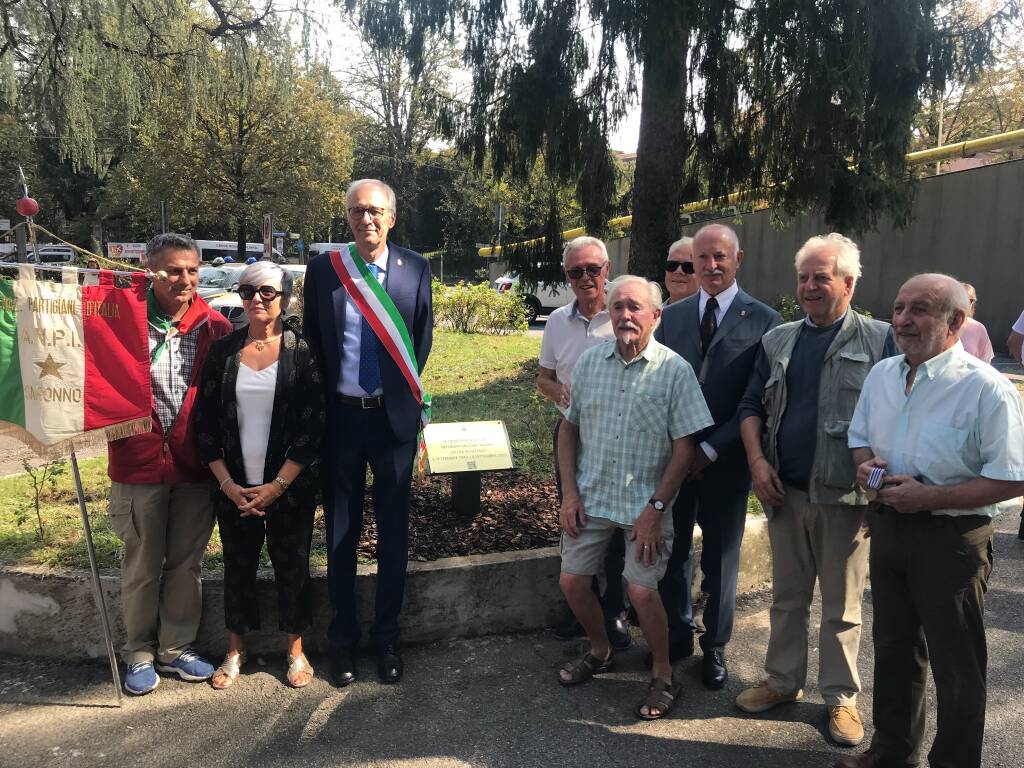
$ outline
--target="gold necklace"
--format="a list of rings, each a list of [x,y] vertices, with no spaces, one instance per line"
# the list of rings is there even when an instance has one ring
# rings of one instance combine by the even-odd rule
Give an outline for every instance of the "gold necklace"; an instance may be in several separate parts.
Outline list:
[[[257,352],[263,351],[266,345],[274,342],[281,338],[283,334],[279,334],[276,336],[265,339],[256,339],[247,332],[247,339],[253,343]]]

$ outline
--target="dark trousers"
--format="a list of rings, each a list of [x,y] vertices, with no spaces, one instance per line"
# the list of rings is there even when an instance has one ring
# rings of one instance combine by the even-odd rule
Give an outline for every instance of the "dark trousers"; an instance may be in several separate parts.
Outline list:
[[[399,616],[403,602],[408,555],[408,514],[412,469],[417,440],[400,441],[394,434],[384,409],[366,409],[338,404],[334,407],[330,416],[324,501],[328,552],[328,587],[334,615],[328,629],[328,640],[332,647],[351,647],[359,642],[361,632],[358,621],[355,589],[358,544],[363,526],[363,509],[367,465],[373,472],[372,493],[375,513],[377,540],[377,570],[374,620],[370,632],[372,641],[378,645],[398,642]]]
[[[925,724],[925,676],[930,662],[937,701],[937,733],[928,757],[930,768],[980,768],[985,718],[987,650],[983,618],[984,596],[992,565],[992,520],[982,516],[952,517],[922,513],[907,515],[872,507],[868,513],[871,530],[870,565],[875,656],[873,714],[875,732],[871,748],[890,766],[916,766],[920,763]]]
[[[675,533],[675,544],[659,589],[668,617],[670,642],[674,644],[691,642],[696,629],[693,616],[692,589],[694,549],[692,540],[695,521],[700,524],[703,536],[701,566],[704,576],[702,588],[708,595],[703,615],[705,631],[700,640],[702,650],[725,646],[730,640],[733,626],[741,544],[745,528],[747,502],[750,486],[750,477],[745,465],[715,463],[706,468],[702,479],[683,484],[672,510]]]
[[[626,610],[623,576],[625,553],[625,538],[623,530],[619,529],[614,532],[608,546],[603,564],[606,578],[605,591],[601,593],[598,577],[592,579],[592,590],[599,598],[605,618],[610,620],[624,615]],[[554,472],[559,504],[562,500],[562,492],[561,475],[558,458],[558,438],[561,419],[555,425],[553,436],[553,456]]]
[[[291,634],[301,634],[310,626],[312,619],[312,592],[309,571],[309,556],[315,509],[312,503],[285,509],[273,503],[264,517],[253,516],[241,517],[236,506],[222,494],[217,501],[216,512],[224,556],[224,595],[225,625],[231,632],[242,634],[260,628],[256,581],[264,539],[274,568],[278,603],[279,630]]]

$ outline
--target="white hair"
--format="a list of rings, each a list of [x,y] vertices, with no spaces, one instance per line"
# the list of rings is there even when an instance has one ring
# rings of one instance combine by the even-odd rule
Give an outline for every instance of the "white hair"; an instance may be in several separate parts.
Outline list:
[[[626,274],[613,279],[608,285],[607,305],[610,309],[613,304],[620,289],[629,284],[640,284],[646,288],[651,310],[660,309],[662,304],[662,291],[660,285],[641,276]],[[655,329],[660,322],[660,316],[655,322]]]
[[[694,237],[684,236],[670,245],[668,249],[668,256],[671,257],[674,252],[679,248],[686,246],[690,246],[692,256],[692,246]]]
[[[731,228],[722,224],[713,223],[702,226],[694,235],[694,241],[703,235],[717,232],[719,236],[725,236],[730,242],[732,246],[734,255],[740,250],[740,246],[737,233]]]
[[[565,267],[569,255],[572,253],[585,247],[592,246],[597,247],[603,259],[603,263],[608,263],[610,259],[604,242],[597,238],[584,235],[575,238],[567,242],[563,250],[562,266]]]
[[[809,256],[824,248],[828,248],[834,252],[835,260],[835,274],[843,278],[852,277],[854,286],[862,273],[859,248],[855,242],[839,233],[833,232],[825,235],[820,235],[809,238],[797,252],[794,260],[795,268],[799,270],[804,260]]]
[[[260,260],[246,267],[239,277],[239,285],[251,285],[258,288],[263,285],[278,283],[282,292],[281,301],[281,307],[282,313],[287,309],[292,295],[293,283],[293,276],[276,263],[266,260]]]
[[[386,183],[380,180],[371,178],[365,178],[353,181],[349,184],[346,190],[346,204],[350,201],[352,196],[363,186],[371,185],[375,186],[385,193],[388,208],[391,212],[396,213],[397,199],[394,191],[392,187]]]

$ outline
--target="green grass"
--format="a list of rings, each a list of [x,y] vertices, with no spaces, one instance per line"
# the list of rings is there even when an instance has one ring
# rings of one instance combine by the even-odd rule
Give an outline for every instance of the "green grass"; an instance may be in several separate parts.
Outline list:
[[[550,437],[557,412],[534,393],[540,338],[531,336],[462,335],[438,330],[424,378],[425,385],[434,396],[433,417],[438,422],[504,419],[510,435],[516,466],[526,474],[550,474]],[[26,474],[0,480],[0,564],[17,564],[72,568],[88,568],[88,559],[70,464],[51,487],[48,483],[42,494],[41,509],[45,538],[41,541],[38,535],[31,480]],[[107,461],[104,457],[79,462],[98,562],[103,569],[117,569],[122,543],[108,527],[106,512],[110,483],[106,475]],[[221,545],[216,528],[203,561],[204,569],[219,570],[223,565]],[[315,529],[311,565],[326,565],[326,551],[321,528]]]

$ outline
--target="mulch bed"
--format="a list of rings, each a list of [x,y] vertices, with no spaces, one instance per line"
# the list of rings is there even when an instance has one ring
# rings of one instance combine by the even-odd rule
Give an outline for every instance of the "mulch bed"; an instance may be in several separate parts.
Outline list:
[[[478,515],[468,520],[460,519],[451,506],[451,479],[447,476],[414,477],[411,492],[409,535],[410,560],[427,561],[446,557],[523,550],[557,545],[559,539],[558,506],[556,490],[553,480],[537,480],[514,471],[483,473],[481,480],[481,507]],[[370,491],[368,487],[364,511],[364,528],[358,550],[359,558],[376,559],[376,525]],[[318,516],[317,525],[322,525],[322,519]]]

